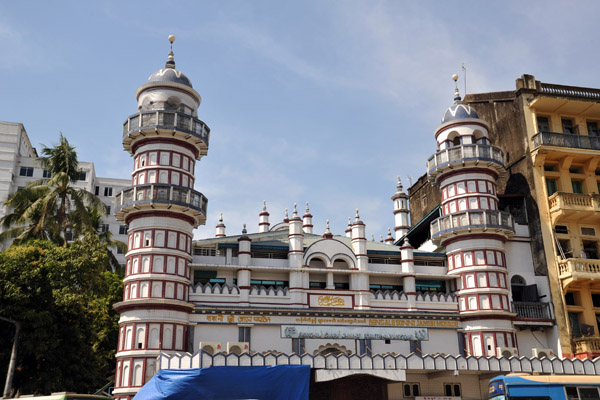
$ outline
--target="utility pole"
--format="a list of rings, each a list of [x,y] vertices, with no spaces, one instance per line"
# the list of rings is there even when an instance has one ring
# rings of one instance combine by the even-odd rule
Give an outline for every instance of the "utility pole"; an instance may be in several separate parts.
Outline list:
[[[20,330],[21,322],[13,320],[0,316],[0,320],[6,321],[15,325],[15,332],[14,336],[13,343],[9,365],[7,373],[6,381],[3,394],[3,398],[8,398],[10,394],[12,387],[12,383],[16,362],[17,353],[18,337]]]

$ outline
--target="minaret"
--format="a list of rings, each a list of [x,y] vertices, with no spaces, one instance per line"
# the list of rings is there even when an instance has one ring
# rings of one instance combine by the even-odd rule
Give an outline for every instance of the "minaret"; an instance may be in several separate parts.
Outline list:
[[[132,186],[125,189],[116,196],[116,218],[129,226],[123,301],[114,305],[120,316],[114,398],[120,400],[131,399],[143,384],[153,376],[156,370],[156,359],[159,354],[191,351],[188,345],[189,316],[194,306],[188,302],[188,288],[191,282],[191,273],[188,265],[191,260],[193,229],[206,222],[207,200],[205,196],[193,189],[195,162],[207,154],[210,130],[196,115],[202,99],[185,74],[176,69],[172,47],[175,36],[170,36],[171,47],[165,67],[152,74],[136,93],[138,111],[126,119],[123,128],[123,147],[133,158]]]
[[[263,203],[263,207],[262,211],[259,215],[259,232],[261,233],[268,232],[270,227],[269,218],[270,214],[268,213],[266,203],[266,199]]]
[[[395,225],[394,229],[395,233],[395,239],[398,240],[408,232],[410,226],[409,219],[408,199],[408,195],[403,192],[403,188],[400,177],[398,177],[397,185],[397,189],[395,193],[391,198],[394,203],[394,212]]]
[[[216,233],[215,237],[224,237],[226,236],[225,229],[226,231],[226,227],[223,221],[223,215],[221,211],[218,223],[216,226]]]
[[[309,209],[309,204],[310,203],[306,202],[306,208],[305,213],[303,216],[303,229],[304,233],[310,234],[314,233],[313,232],[312,216]]]
[[[496,347],[516,347],[515,335],[511,320],[514,316],[510,309],[506,259],[504,252],[504,245],[508,237],[514,234],[514,224],[510,214],[498,211],[497,178],[505,173],[504,155],[500,149],[490,145],[488,134],[489,127],[487,122],[479,118],[475,110],[468,105],[463,105],[456,86],[454,104],[443,114],[442,123],[435,131],[439,151],[427,160],[427,169],[430,182],[441,189],[441,217],[431,223],[431,237],[434,242],[445,247],[447,256],[448,274],[458,277],[454,290],[458,297],[465,353],[476,356],[496,356]],[[457,80],[458,76],[454,74],[453,79]]]

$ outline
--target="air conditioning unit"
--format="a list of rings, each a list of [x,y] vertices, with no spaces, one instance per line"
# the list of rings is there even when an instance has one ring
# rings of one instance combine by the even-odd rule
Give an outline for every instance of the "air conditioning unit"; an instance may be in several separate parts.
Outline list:
[[[542,357],[551,358],[556,357],[556,355],[552,349],[536,348],[532,348],[532,357],[539,358],[544,358]]]
[[[249,352],[249,343],[247,342],[228,342],[227,345],[227,352],[229,353],[240,354]]]
[[[518,349],[514,347],[497,347],[496,350],[496,356],[499,357],[504,357],[509,358],[513,356],[518,356]]]
[[[216,353],[222,352],[223,350],[220,342],[211,342],[201,341],[199,344],[199,349],[203,350],[208,353],[212,355]]]

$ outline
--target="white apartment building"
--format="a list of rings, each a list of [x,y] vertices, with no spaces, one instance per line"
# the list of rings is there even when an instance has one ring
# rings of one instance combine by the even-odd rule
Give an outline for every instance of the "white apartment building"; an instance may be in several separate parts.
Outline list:
[[[8,212],[4,203],[10,194],[25,186],[32,181],[50,177],[49,172],[43,169],[39,164],[37,151],[31,142],[23,124],[19,123],[0,121],[0,219]],[[113,239],[127,243],[127,226],[118,222],[115,218],[113,211],[115,195],[132,182],[128,179],[106,178],[96,176],[94,162],[79,161],[80,172],[80,178],[74,185],[96,194],[109,209],[108,215],[104,219],[101,229],[103,231],[110,230]],[[119,254],[116,248],[112,250],[121,265],[125,263],[124,254]],[[2,243],[0,248],[4,248],[11,243]]]

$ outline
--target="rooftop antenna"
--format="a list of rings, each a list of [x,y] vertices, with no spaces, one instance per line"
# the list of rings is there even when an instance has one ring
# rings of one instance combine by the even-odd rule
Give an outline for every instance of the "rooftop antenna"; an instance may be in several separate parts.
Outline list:
[[[464,96],[468,95],[467,94],[467,69],[465,63],[462,63],[462,68],[464,79]]]

